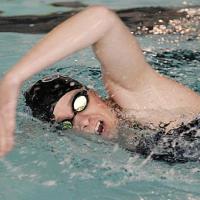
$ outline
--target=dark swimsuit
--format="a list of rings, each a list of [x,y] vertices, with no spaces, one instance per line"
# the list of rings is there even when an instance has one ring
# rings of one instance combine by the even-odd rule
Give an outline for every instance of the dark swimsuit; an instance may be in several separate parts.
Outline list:
[[[125,138],[122,133],[119,138],[120,142],[127,150],[144,155],[145,157],[149,156],[153,159],[162,161],[166,161],[172,163],[179,162],[196,161],[200,161],[200,115],[198,117],[186,124],[181,124],[178,128],[172,129],[166,133],[164,128],[161,128],[159,131],[144,129],[143,130],[139,127],[134,130],[134,135],[133,133],[131,137],[129,132],[129,137]]]

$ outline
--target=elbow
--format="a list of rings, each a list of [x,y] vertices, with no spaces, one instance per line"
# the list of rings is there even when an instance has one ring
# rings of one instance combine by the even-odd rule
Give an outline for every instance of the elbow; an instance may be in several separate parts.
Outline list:
[[[90,6],[85,9],[89,12],[90,12],[91,16],[92,15],[94,14],[97,18],[104,20],[107,23],[111,23],[111,25],[114,21],[114,19],[117,19],[117,16],[113,11],[106,7],[101,5],[92,5],[94,6]]]
[[[91,5],[93,6],[89,6],[85,9],[88,10],[91,12],[99,13],[108,15],[108,14],[112,12],[108,7],[101,5]]]

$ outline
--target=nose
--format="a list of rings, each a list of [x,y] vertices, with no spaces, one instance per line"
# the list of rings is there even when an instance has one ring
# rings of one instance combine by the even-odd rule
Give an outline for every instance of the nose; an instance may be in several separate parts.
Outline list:
[[[88,115],[84,115],[80,113],[78,113],[75,117],[73,121],[74,121],[75,128],[79,128],[80,130],[84,130],[88,128],[89,126],[89,116]]]

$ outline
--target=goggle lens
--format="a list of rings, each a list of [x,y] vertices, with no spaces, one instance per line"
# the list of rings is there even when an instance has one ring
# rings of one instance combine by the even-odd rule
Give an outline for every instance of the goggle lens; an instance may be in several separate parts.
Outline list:
[[[72,123],[74,118],[76,114],[83,111],[87,108],[89,100],[88,97],[87,90],[84,90],[80,92],[74,96],[72,103],[72,108],[74,112],[74,115],[72,119],[69,119],[62,122],[62,124],[63,130],[70,129],[74,128],[73,127],[73,123]]]
[[[72,129],[73,127],[72,123],[71,122],[66,120],[66,122],[65,120],[62,124],[63,126],[63,130]]]
[[[79,112],[83,111],[86,107],[88,102],[86,96],[79,96],[74,100],[73,105],[73,110],[77,112]]]

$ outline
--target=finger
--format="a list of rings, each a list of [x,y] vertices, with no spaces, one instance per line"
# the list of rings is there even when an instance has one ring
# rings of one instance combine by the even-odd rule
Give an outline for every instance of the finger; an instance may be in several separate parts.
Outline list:
[[[6,150],[5,148],[6,152],[12,151],[10,150],[13,148],[14,144],[14,133],[13,135],[15,127],[15,122],[13,121],[9,121],[11,122],[7,124],[8,126],[8,128],[6,128],[6,137],[5,135],[6,139],[6,144],[7,142],[6,146]]]
[[[2,117],[0,117],[0,156],[3,156],[11,150],[13,146],[14,142],[13,134],[14,128],[14,123],[10,123],[12,122],[6,124],[7,126],[6,128],[5,125],[4,121]]]
[[[3,116],[2,114],[2,118],[5,123],[3,124],[5,124],[4,129],[5,127],[5,134],[4,136],[6,140],[5,149],[6,152],[10,151],[12,148],[14,144],[14,133],[13,135],[15,128],[15,113],[14,111],[13,113],[11,108],[7,108],[7,112],[5,114],[5,111]]]
[[[11,151],[14,145],[14,138],[10,136],[5,135],[5,133],[1,133],[3,132],[1,130],[0,143],[0,157],[4,156],[5,155],[10,151]]]
[[[0,131],[0,156],[4,156],[7,151],[6,150],[7,148],[5,147],[7,147],[5,135],[5,129],[2,123],[2,119],[1,118]]]
[[[6,148],[5,150],[7,154],[13,147],[14,145],[14,133],[13,135],[15,127],[15,122],[14,120],[10,120],[5,129],[6,131],[6,136],[5,134],[6,140]]]

